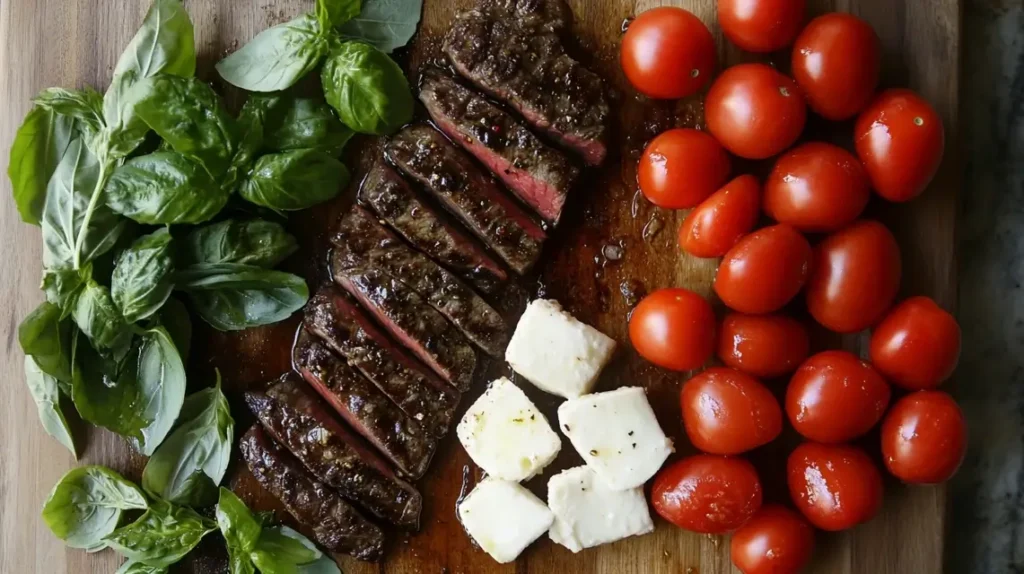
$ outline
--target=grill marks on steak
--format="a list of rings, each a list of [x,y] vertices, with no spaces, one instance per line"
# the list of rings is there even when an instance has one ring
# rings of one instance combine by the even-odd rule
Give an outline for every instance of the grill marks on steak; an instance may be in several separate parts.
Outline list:
[[[418,182],[513,269],[520,274],[525,274],[539,259],[545,234],[528,213],[509,197],[462,152],[438,132],[429,126],[421,124],[406,127],[391,138],[385,149],[388,159],[406,174]]]
[[[419,97],[433,120],[446,134],[461,145],[489,168],[511,190],[545,219],[553,224],[558,222],[569,190],[578,175],[578,169],[560,152],[546,145],[510,115],[483,97],[466,88],[450,77],[436,70],[428,69],[421,76]]]
[[[277,497],[297,520],[312,529],[316,541],[330,551],[346,553],[363,560],[377,560],[383,555],[384,533],[380,528],[365,518],[347,503],[334,491],[308,474],[298,461],[267,437],[259,425],[255,425],[240,439],[240,450],[251,472],[264,488]]]

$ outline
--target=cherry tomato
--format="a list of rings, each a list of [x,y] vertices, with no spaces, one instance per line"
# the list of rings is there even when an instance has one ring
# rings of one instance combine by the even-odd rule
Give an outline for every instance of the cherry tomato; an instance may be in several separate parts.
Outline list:
[[[919,296],[908,299],[897,305],[873,331],[870,343],[870,358],[875,367],[892,383],[909,390],[918,390],[936,387],[950,376],[958,363],[961,343],[961,332],[957,321],[930,298]]]
[[[878,83],[881,57],[880,42],[871,26],[855,16],[844,13],[829,13],[813,19],[798,36],[793,47],[791,71],[795,80],[803,91],[811,109],[826,119],[837,121],[851,118],[867,106],[871,99]]]
[[[717,354],[723,363],[730,367],[757,377],[766,378],[777,377],[793,371],[807,358],[809,351],[809,340],[807,332],[802,323],[790,317],[782,315],[751,315],[732,313],[725,317],[719,330]]]
[[[638,164],[638,180],[640,189],[648,200],[660,207],[675,209],[691,208],[703,201],[727,180],[730,170],[730,158],[719,143],[708,133],[692,129],[680,129],[667,130],[654,138],[645,149]]]
[[[778,154],[793,144],[803,129],[806,118],[806,106],[800,89],[792,79],[764,64],[740,64],[727,69],[715,80],[708,92],[705,103],[705,117],[708,130],[733,154],[750,159],[762,159]]]
[[[714,40],[706,25],[691,12],[675,7],[660,7],[641,13],[630,24],[622,40],[620,62],[627,78],[638,91],[652,98],[672,99],[685,97],[700,91],[713,76],[716,59],[716,49]]]
[[[823,443],[836,443],[848,441],[866,433],[880,421],[891,398],[891,387],[870,365],[849,352],[832,350],[816,354],[803,363],[794,374],[788,386],[786,396],[786,412],[795,430],[808,439]]]
[[[655,291],[642,300],[633,311],[629,321],[629,331],[631,342],[639,354],[647,360],[664,368],[681,371],[691,370],[701,367],[710,356],[714,348],[715,318],[713,311],[707,300],[692,291],[681,288],[667,288]]]
[[[917,484],[932,484],[946,481],[956,473],[965,455],[967,439],[966,423],[961,409],[949,395],[940,391],[920,391],[908,395],[896,402],[884,421],[882,427],[882,452],[884,462],[890,473],[905,482]]]
[[[716,534],[727,533],[741,526],[760,508],[762,501],[762,490],[756,470],[749,462],[743,459],[710,455],[696,455],[678,461],[662,469],[655,478],[652,489],[652,505],[657,513],[680,528],[701,533]]]
[[[858,117],[854,130],[854,138],[857,154],[863,163],[875,191],[886,200],[897,202],[907,201],[921,194],[937,172],[941,162],[944,146],[944,131],[941,119],[929,103],[912,91],[903,89],[894,89],[883,92]]]
[[[826,232],[836,230],[854,221],[864,209],[868,202],[870,194],[869,183],[865,172],[858,159],[852,154],[836,146],[820,142],[812,142],[803,144],[785,153],[779,158],[765,183],[764,208],[767,214],[780,223],[786,223],[804,232]]]
[[[769,389],[756,379],[733,369],[717,367],[708,369],[690,379],[684,384],[681,394],[682,417],[687,434],[695,447],[710,454],[733,455],[742,453],[773,441],[782,431],[782,413],[779,404]]]
[[[714,283],[714,290],[728,307],[737,311],[754,314],[769,313],[780,309],[798,293],[807,279],[812,253],[811,247],[805,238],[791,226],[780,224],[758,230],[745,237],[726,253],[721,262]]]
[[[898,246],[891,232],[883,225],[875,221],[862,220],[826,238],[815,247],[811,276],[807,282],[806,297],[809,311],[820,324],[835,332],[844,333],[858,332],[877,323],[884,315],[897,295],[901,276],[901,260]]]
[[[733,534],[730,544],[731,561],[744,574],[797,574],[809,561],[812,555],[814,546],[814,531],[808,522],[798,513],[777,504],[766,504],[745,524]]]
[[[804,516],[816,527],[828,531],[838,531],[850,528],[874,518],[881,506],[883,491],[882,477],[876,466],[860,448],[847,445],[824,445],[806,441],[792,452],[787,462],[788,487],[794,503]]]
[[[723,32],[730,41],[742,49],[751,52],[772,52],[783,48],[791,43],[799,31],[803,20],[805,4],[804,0],[718,0],[717,4],[718,20]]]
[[[760,201],[760,186],[756,178],[750,175],[742,175],[727,183],[690,212],[680,227],[679,242],[681,248],[692,255],[706,258],[722,256],[745,235],[751,231],[756,223],[759,215]]]

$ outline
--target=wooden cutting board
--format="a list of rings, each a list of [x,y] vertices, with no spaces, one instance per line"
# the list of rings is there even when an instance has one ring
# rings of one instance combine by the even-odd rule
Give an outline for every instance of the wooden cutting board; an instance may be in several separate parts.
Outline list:
[[[684,455],[692,450],[682,433],[676,396],[685,377],[646,365],[628,346],[626,315],[637,294],[668,286],[685,286],[708,295],[716,261],[692,259],[675,248],[676,229],[685,214],[653,208],[635,193],[635,162],[644,141],[669,126],[693,126],[701,121],[701,101],[653,104],[641,101],[627,88],[616,61],[623,20],[660,2],[620,0],[571,0],[576,17],[574,54],[620,89],[613,105],[617,119],[617,143],[606,168],[588,173],[571,197],[563,223],[548,244],[539,278],[527,281],[512,302],[520,305],[527,294],[558,298],[578,317],[616,338],[625,347],[599,384],[603,390],[626,384],[647,386],[662,424]],[[808,0],[810,13],[838,10],[856,13],[872,24],[884,43],[883,84],[914,87],[934,104],[946,122],[947,161],[925,196],[905,206],[870,205],[869,213],[890,224],[900,241],[904,265],[903,294],[929,294],[949,309],[956,300],[955,224],[959,176],[957,115],[961,21],[959,0]],[[109,551],[93,555],[65,548],[45,527],[38,513],[51,487],[76,461],[42,430],[23,382],[21,351],[16,342],[16,325],[39,302],[40,244],[38,229],[19,222],[6,177],[0,202],[0,343],[0,370],[5,392],[0,409],[0,569],[5,574],[114,572],[119,559]],[[470,543],[455,518],[454,507],[461,488],[478,477],[461,448],[452,437],[445,441],[421,487],[427,501],[422,534],[396,537],[382,567],[340,559],[346,573],[626,573],[717,574],[736,571],[729,564],[727,538],[685,533],[659,520],[656,533],[576,554],[542,538],[514,564],[499,566]],[[106,86],[117,57],[141,21],[149,0],[3,0],[0,6],[0,153],[4,159],[32,95],[47,86]],[[812,572],[834,574],[928,574],[941,572],[946,511],[945,488],[905,488],[889,480],[883,512],[871,522],[844,534],[820,535]],[[297,322],[229,336],[202,329],[196,333],[189,376],[193,386],[209,384],[214,365],[224,373],[240,432],[252,421],[239,401],[241,389],[274,377],[287,368],[288,342]],[[184,0],[195,24],[200,76],[219,85],[211,65],[263,29],[311,8],[312,0]],[[327,228],[352,200],[350,190],[327,208],[293,216],[289,225],[304,247],[289,265],[312,281],[318,281]],[[81,463],[106,464],[138,480],[144,461],[116,436],[77,424]],[[473,0],[427,0],[421,33],[407,58],[412,68],[436,56],[438,40],[456,11]],[[750,456],[762,471],[767,499],[784,501],[783,460],[794,440],[791,436]],[[716,27],[714,0],[674,0],[711,24],[726,63],[757,59],[726,44]],[[226,572],[221,542],[213,536],[179,568],[193,572]],[[257,508],[277,508],[237,461],[230,470],[231,483]],[[850,125],[830,126],[811,120],[809,134],[848,145]],[[814,338],[824,344],[858,350],[859,339],[822,336]],[[567,441],[557,464],[561,468],[580,463]],[[366,142],[349,154],[350,165],[359,165],[373,146]],[[544,410],[553,415],[555,400],[530,392]],[[543,496],[545,479],[535,479],[527,485]],[[765,164],[736,165],[763,175]],[[773,60],[785,69],[789,57],[783,54]],[[774,381],[771,386],[780,393],[786,381]],[[238,94],[227,90],[229,100],[237,106]],[[491,374],[504,372],[502,365],[492,365]]]

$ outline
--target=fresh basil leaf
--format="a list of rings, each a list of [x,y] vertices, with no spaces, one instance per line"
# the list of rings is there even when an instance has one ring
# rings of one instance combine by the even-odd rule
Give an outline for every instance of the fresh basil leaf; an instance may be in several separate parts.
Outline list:
[[[42,516],[50,530],[69,547],[95,550],[105,546],[103,539],[116,529],[123,510],[145,509],[148,505],[142,492],[133,484],[111,469],[100,466],[81,466],[67,472],[55,486],[43,507]]]
[[[317,560],[308,564],[300,565],[297,570],[299,574],[342,574],[340,569],[335,561],[329,555],[324,554]]]
[[[359,15],[340,26],[339,31],[343,38],[363,41],[373,45],[383,52],[388,53],[407,44],[417,30],[422,10],[422,0],[366,0]]]
[[[36,106],[26,116],[16,134],[11,148],[7,173],[11,181],[13,194],[22,221],[36,225],[40,224],[46,197],[47,184],[71,142],[75,132],[74,119],[56,113],[52,110]]]
[[[173,266],[171,247],[172,238],[167,228],[162,228],[136,240],[130,247],[118,255],[111,280],[111,296],[126,321],[132,323],[148,318],[158,311],[170,295],[173,288],[171,277]]]
[[[315,11],[317,18],[322,30],[328,30],[341,25],[359,15],[361,8],[361,0],[317,0]]]
[[[68,268],[44,269],[41,287],[45,294],[48,302],[57,306],[62,310],[61,317],[64,318],[70,315],[74,307],[74,303],[91,275],[91,263],[79,270]]]
[[[357,132],[377,135],[391,133],[412,119],[414,104],[408,83],[402,70],[391,58],[377,48],[362,42],[345,42],[331,52],[322,68],[321,77],[326,100],[337,112],[343,123]]]
[[[104,120],[107,126],[107,150],[111,158],[118,159],[128,156],[144,142],[150,127],[135,114],[135,98],[137,94],[133,89],[139,77],[137,72],[129,70],[124,73],[114,77],[104,96]]]
[[[301,210],[326,201],[336,196],[348,182],[349,176],[348,170],[340,161],[321,151],[305,149],[263,155],[257,161],[250,175],[242,184],[238,192],[241,197],[252,203],[278,211]]]
[[[308,14],[262,31],[247,44],[218,63],[216,68],[221,77],[230,84],[254,92],[272,92],[288,88],[314,68],[328,51],[328,39],[319,33],[319,26],[314,15]]]
[[[56,87],[44,89],[32,100],[36,106],[54,111],[58,114],[72,118],[78,121],[77,127],[85,133],[94,136],[104,128],[103,111],[103,96],[91,88],[80,90],[72,90]]]
[[[219,491],[219,498],[216,510],[216,516],[219,528],[225,539],[229,557],[230,574],[251,574],[255,571],[249,556],[258,541],[262,528],[261,524],[238,497],[228,489],[221,487]]]
[[[264,143],[266,125],[272,112],[279,104],[281,97],[276,94],[266,94],[252,93],[248,97],[239,114],[237,121],[240,133],[238,150],[233,162],[239,169],[248,169],[252,161]]]
[[[319,559],[322,555],[315,545],[304,536],[291,528],[284,526],[277,526],[263,529],[252,553],[253,562],[263,572],[270,573],[288,571],[294,572],[296,566],[313,562]]]
[[[141,26],[120,57],[114,71],[114,77],[133,71],[140,78],[150,77],[158,73],[162,73],[185,77],[194,76],[196,65],[196,57],[193,26],[187,11],[179,0],[154,0],[147,13]]]
[[[71,324],[67,321],[62,321],[62,312],[59,307],[48,302],[43,302],[22,321],[18,329],[19,342],[25,354],[32,357],[41,371],[59,380],[67,382],[71,381],[70,347],[71,337]]]
[[[56,439],[69,450],[77,459],[77,454],[71,432],[60,406],[60,391],[59,384],[56,378],[42,371],[32,356],[26,356],[24,365],[27,386],[36,405],[40,420],[46,432]]]
[[[116,574],[167,574],[168,569],[163,567],[156,567],[147,565],[141,562],[137,562],[132,560],[128,560],[123,563],[115,573]]]
[[[141,438],[141,430],[148,422],[140,416],[136,402],[139,398],[138,385],[136,380],[138,345],[134,346],[121,365],[116,361],[99,353],[84,335],[75,331],[72,340],[72,398],[77,411],[83,420],[127,437]]]
[[[324,102],[305,98],[292,98],[282,102],[265,129],[264,144],[267,148],[276,151],[304,149],[315,149],[337,158],[346,144],[355,133],[339,121],[329,105]]]
[[[298,249],[297,241],[280,224],[258,219],[242,221],[230,219],[195,229],[185,237],[183,259],[187,264],[204,263],[235,263],[270,268],[274,267]]]
[[[158,500],[136,521],[116,530],[105,538],[109,546],[119,553],[131,560],[155,567],[167,567],[177,562],[195,547],[205,535],[216,530],[216,524],[188,508],[177,506],[166,501]]]
[[[195,308],[201,317],[216,329],[224,331],[241,329],[274,323],[285,319],[303,306],[308,298],[308,287],[303,279],[292,274],[239,264],[196,264],[177,273],[175,286],[187,292]]]
[[[77,298],[72,312],[72,316],[81,331],[88,336],[94,347],[101,351],[122,349],[131,338],[131,333],[126,322],[112,300],[109,289],[90,278]]]
[[[197,163],[174,151],[158,151],[150,154],[133,158],[116,169],[110,178],[105,189],[107,203],[111,210],[140,223],[159,224],[198,223],[210,219],[224,207],[229,197],[229,190],[223,188]]]
[[[151,456],[167,435],[177,418],[182,407],[186,389],[186,375],[181,358],[168,332],[162,327],[154,327],[143,333],[138,354],[136,374],[139,401],[135,405],[141,408],[140,415],[148,424],[141,429],[142,439],[139,443],[139,451],[146,456]]]
[[[190,351],[192,328],[190,317],[187,308],[178,298],[170,297],[158,312],[158,324],[166,329],[181,357],[183,364],[187,364]]]

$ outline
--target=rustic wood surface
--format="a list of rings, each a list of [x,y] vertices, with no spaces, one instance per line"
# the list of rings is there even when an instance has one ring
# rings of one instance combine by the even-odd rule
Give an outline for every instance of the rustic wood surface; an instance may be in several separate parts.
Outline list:
[[[547,247],[540,278],[526,282],[522,293],[545,293],[622,343],[625,349],[602,379],[601,388],[640,383],[648,388],[664,428],[675,436],[680,453],[690,452],[678,418],[677,391],[684,378],[643,364],[628,347],[626,320],[632,294],[667,286],[686,286],[708,295],[716,261],[692,259],[675,249],[675,231],[684,214],[657,210],[635,195],[634,162],[645,139],[671,125],[694,125],[701,120],[700,100],[658,105],[643,102],[627,89],[616,62],[622,20],[659,2],[622,0],[573,0],[578,41],[572,52],[607,78],[622,92],[615,102],[619,141],[606,168],[588,175],[572,195],[564,222]],[[16,341],[16,325],[43,298],[38,290],[41,249],[38,230],[20,222],[4,177],[0,203],[0,326],[0,375],[5,393],[0,405],[0,571],[13,574],[113,573],[119,560],[111,551],[92,555],[64,548],[39,519],[41,505],[55,481],[77,462],[42,430],[23,382],[22,355]],[[873,24],[884,45],[883,84],[916,88],[939,109],[947,129],[947,161],[925,197],[901,207],[870,205],[869,212],[890,224],[902,244],[905,294],[929,294],[949,309],[956,301],[955,221],[959,180],[957,121],[960,33],[959,0],[808,0],[812,14],[834,9],[856,13]],[[731,572],[727,539],[681,532],[661,520],[655,533],[575,555],[543,538],[515,564],[499,566],[467,540],[453,514],[463,479],[476,480],[461,449],[451,437],[441,447],[431,471],[421,485],[427,501],[422,534],[396,538],[383,567],[340,560],[346,573],[627,573],[717,574]],[[32,95],[47,86],[105,87],[118,55],[141,21],[148,0],[0,0],[0,154],[4,159]],[[834,574],[928,574],[941,572],[946,500],[943,487],[908,489],[889,481],[882,515],[845,534],[819,536],[819,549],[810,572]],[[208,383],[215,365],[225,374],[240,433],[251,420],[238,400],[241,389],[271,378],[287,368],[287,344],[296,323],[292,322],[231,337],[199,329],[189,370],[192,387]],[[213,63],[261,30],[311,8],[312,0],[184,0],[195,24],[200,76],[217,84]],[[325,209],[292,217],[291,225],[305,248],[289,265],[316,281],[327,228],[350,200],[350,194]],[[106,464],[137,480],[144,462],[118,437],[77,424],[81,463]],[[428,0],[421,32],[408,59],[413,68],[432,58],[453,13],[473,0]],[[751,456],[763,473],[768,499],[784,500],[783,464],[792,436]],[[221,543],[213,536],[180,569],[195,572],[226,572]],[[711,24],[727,63],[753,58],[726,44],[714,23],[714,0],[675,0]],[[264,509],[275,505],[237,462],[230,469],[231,482],[251,504]],[[827,127],[812,120],[809,133],[849,145],[849,125]],[[821,337],[822,342],[857,349],[860,340]],[[566,440],[559,467],[579,464]],[[532,394],[549,414],[556,402]],[[543,496],[543,478],[528,485]],[[739,165],[762,174],[764,164]],[[773,61],[786,68],[784,53]],[[359,164],[358,151],[348,159]]]

